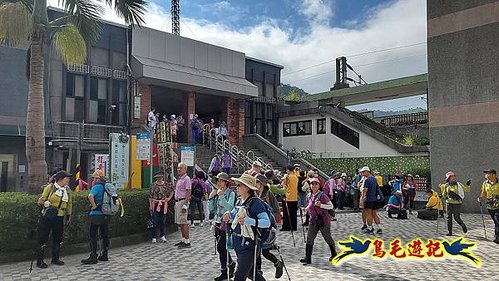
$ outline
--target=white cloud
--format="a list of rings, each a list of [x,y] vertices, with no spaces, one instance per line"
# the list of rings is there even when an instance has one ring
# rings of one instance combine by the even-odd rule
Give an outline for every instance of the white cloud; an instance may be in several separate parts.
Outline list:
[[[311,93],[326,91],[334,84],[335,57],[347,56],[349,64],[353,66],[367,82],[372,82],[423,73],[427,71],[426,52],[426,45],[422,44],[411,47],[353,57],[348,56],[372,51],[418,43],[426,41],[426,0],[399,0],[372,10],[370,15],[360,29],[331,27],[325,22],[320,22],[316,20],[332,17],[329,1],[319,1],[305,0],[309,8],[305,9],[311,24],[310,29],[305,33],[292,37],[292,31],[279,25],[273,20],[263,20],[258,25],[240,30],[235,30],[221,24],[183,17],[181,23],[181,35],[244,52],[249,56],[258,58],[283,65],[282,82],[299,86]],[[170,32],[169,10],[150,2],[146,17],[146,26]],[[122,23],[111,8],[106,8],[105,19]],[[331,62],[299,72],[294,72],[313,65],[322,63],[327,61]],[[52,4],[57,4],[58,0],[48,0]],[[325,7],[329,6],[329,12]]]
[[[330,20],[332,16],[332,9],[330,0],[303,0],[301,7],[301,13],[307,17],[310,21],[320,23],[324,23]]]

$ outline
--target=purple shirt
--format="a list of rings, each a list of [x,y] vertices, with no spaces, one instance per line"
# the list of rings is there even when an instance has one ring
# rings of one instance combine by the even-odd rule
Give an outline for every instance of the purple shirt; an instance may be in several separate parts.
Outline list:
[[[184,176],[180,177],[177,181],[175,191],[175,199],[177,200],[181,199],[185,199],[188,190],[191,190],[191,181],[190,177],[186,174]]]
[[[203,193],[211,193],[212,188],[203,180],[197,178],[193,178],[191,181],[191,186],[195,186],[199,183],[201,186],[203,190]]]
[[[345,191],[346,183],[342,178],[338,178],[336,182],[336,189],[340,191]]]
[[[308,199],[308,211],[311,219],[311,223],[314,224],[318,214],[321,216],[324,222],[324,226],[330,224],[330,218],[328,210],[320,208],[315,205],[315,200],[320,200],[322,205],[323,204],[328,204],[330,201],[329,197],[328,197],[323,191],[319,199],[318,194],[320,193],[319,191],[316,195],[310,194],[309,198]]]
[[[222,163],[222,167],[225,168],[231,168],[232,164],[231,166],[231,156],[229,154],[225,154],[221,156]]]

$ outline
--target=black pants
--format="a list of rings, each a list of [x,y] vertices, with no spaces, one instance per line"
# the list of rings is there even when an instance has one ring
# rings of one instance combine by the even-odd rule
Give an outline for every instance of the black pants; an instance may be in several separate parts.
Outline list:
[[[151,239],[156,238],[157,230],[159,227],[160,237],[166,236],[165,235],[165,220],[166,216],[164,213],[164,205],[162,205],[160,210],[158,213],[156,210],[156,206],[158,205],[154,205],[154,210],[152,214],[153,227],[150,229]]]
[[[447,212],[448,218],[447,216],[448,232],[452,234],[452,219],[454,216],[454,220],[463,228],[463,232],[465,228],[466,230],[466,226],[462,220],[460,216],[461,212],[461,204],[447,204]]]
[[[194,222],[194,214],[197,207],[200,217],[200,221],[202,222],[204,218],[203,214],[203,207],[202,202],[203,201],[194,199],[195,200],[191,200],[190,203],[189,208],[190,206],[191,224],[195,223]]]
[[[494,222],[495,226],[495,236],[497,240],[499,237],[499,209],[495,209],[497,210],[488,210],[489,213],[491,217]]]
[[[337,201],[338,209],[343,210],[344,206],[345,198],[345,192],[343,191],[337,191],[336,195],[337,199]]]
[[[100,231],[100,236],[102,240],[102,247],[103,247],[102,251],[106,253],[108,252],[110,242],[109,241],[108,221],[106,216],[90,216],[89,219],[90,223],[89,230],[89,237],[91,252],[92,256],[97,254],[97,231]]]
[[[226,231],[223,231],[219,230],[220,224],[217,223],[216,227],[215,225],[215,236],[217,240],[217,251],[219,255],[220,265],[222,270],[226,270],[228,265],[232,264],[232,259],[230,255],[231,254],[227,252],[226,243]]]
[[[39,222],[38,227],[38,241],[40,248],[44,247],[48,241],[51,230],[52,232],[52,237],[53,241],[52,246],[52,260],[58,260],[59,254],[60,245],[62,241],[63,237],[64,227],[64,216],[58,216],[52,219],[49,219],[42,217]]]
[[[235,272],[234,281],[244,281],[248,278],[253,279],[253,269],[254,261],[255,247],[251,247],[247,249],[236,253],[237,257],[237,268]],[[265,281],[265,278],[260,274],[258,270],[256,272],[256,277],[254,281]],[[257,251],[257,257],[261,254]]]
[[[271,250],[269,249],[263,249],[262,251],[262,255],[274,265],[279,261],[277,257],[269,251]],[[261,256],[258,256],[257,259],[257,270],[261,270],[262,259]]]
[[[297,218],[298,202],[296,201],[284,201],[283,204],[283,217],[282,230],[288,230],[292,229],[294,231],[298,230],[297,229]],[[288,212],[288,208],[289,210],[289,215]]]

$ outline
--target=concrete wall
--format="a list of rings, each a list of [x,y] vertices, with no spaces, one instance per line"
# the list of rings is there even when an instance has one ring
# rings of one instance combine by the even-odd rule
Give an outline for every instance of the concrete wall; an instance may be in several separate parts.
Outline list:
[[[132,55],[194,68],[212,72],[241,78],[245,77],[245,54],[217,46],[167,33],[152,29],[143,27],[132,30]]]
[[[354,128],[346,126],[359,133],[359,149],[353,146],[331,133],[331,121],[332,115],[326,114],[307,115],[279,118],[279,142],[285,150],[291,150],[295,147],[297,151],[310,151],[316,153],[322,153],[324,157],[332,158],[347,157],[364,157],[387,156],[398,156],[403,155],[390,147],[372,137]],[[312,135],[300,136],[291,136],[283,137],[283,123],[288,122],[301,121],[312,120]],[[326,117],[326,134],[317,134],[317,119],[322,119]],[[338,122],[347,125],[340,121]]]
[[[445,173],[450,170],[456,172],[459,180],[464,182],[469,178],[473,179],[472,191],[466,195],[463,207],[465,211],[479,211],[479,206],[476,201],[483,178],[482,170],[486,168],[498,168],[499,154],[496,134],[499,130],[499,76],[499,17],[499,1],[482,0],[464,1],[437,1],[427,0],[428,16],[428,59],[429,99],[431,151],[431,162],[433,186],[444,180]]]

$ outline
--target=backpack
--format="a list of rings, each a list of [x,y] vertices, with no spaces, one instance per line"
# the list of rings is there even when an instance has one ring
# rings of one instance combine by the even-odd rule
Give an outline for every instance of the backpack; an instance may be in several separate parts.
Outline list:
[[[203,189],[200,183],[199,182],[200,179],[198,179],[198,181],[196,185],[192,188],[192,196],[199,201],[200,200],[203,198],[204,194]]]
[[[103,194],[101,210],[104,215],[109,216],[113,216],[121,212],[121,216],[125,215],[124,214],[121,198],[118,197],[117,190],[111,183],[106,183],[103,188]]]
[[[267,228],[262,228],[258,229],[258,219],[254,217],[256,223],[255,228],[256,236],[260,236],[261,245],[262,249],[267,249],[273,246],[276,239],[277,233],[276,228],[277,230],[277,225],[276,220],[273,214],[274,212],[273,208],[266,202],[261,199],[257,197],[253,197],[245,204],[248,210],[248,214],[255,200],[259,200],[264,205],[265,209],[270,221],[270,226]]]

